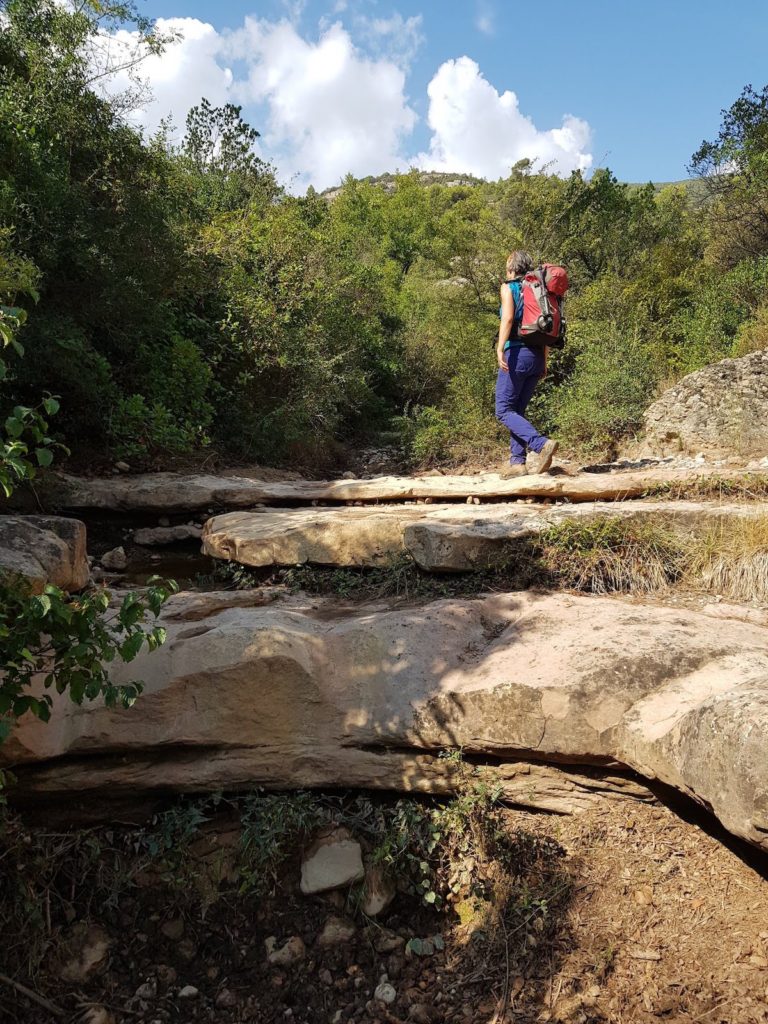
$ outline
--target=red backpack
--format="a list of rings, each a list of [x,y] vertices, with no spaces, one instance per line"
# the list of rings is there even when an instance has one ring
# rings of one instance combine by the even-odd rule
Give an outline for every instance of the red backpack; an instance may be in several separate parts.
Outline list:
[[[565,267],[549,264],[542,264],[537,269],[526,274],[521,282],[522,316],[515,324],[518,337],[524,338],[528,335],[537,334],[546,335],[548,347],[562,348],[565,341],[566,324],[563,314],[563,299],[569,287],[569,280]]]

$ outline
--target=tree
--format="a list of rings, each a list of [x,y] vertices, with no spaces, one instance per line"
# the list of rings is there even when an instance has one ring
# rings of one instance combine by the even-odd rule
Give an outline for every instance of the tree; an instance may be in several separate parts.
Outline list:
[[[768,85],[758,91],[748,84],[729,109],[722,111],[722,120],[717,139],[704,141],[692,157],[689,171],[700,177],[711,202],[710,215],[713,227],[712,256],[718,263],[733,266],[746,257],[755,257],[768,253]]]

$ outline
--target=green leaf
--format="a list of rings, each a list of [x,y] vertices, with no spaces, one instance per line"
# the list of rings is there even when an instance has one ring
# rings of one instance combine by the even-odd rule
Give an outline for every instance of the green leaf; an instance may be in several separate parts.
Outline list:
[[[132,661],[138,654],[144,642],[145,638],[143,632],[137,632],[129,637],[120,647],[120,655],[123,661],[128,662]]]
[[[39,466],[44,467],[49,467],[53,461],[53,456],[49,449],[45,448],[35,448],[35,453]]]
[[[5,422],[5,432],[12,438],[18,438],[23,432],[25,428],[25,423],[14,416],[9,416]]]
[[[48,397],[43,400],[43,406],[47,414],[51,416],[56,415],[60,408],[60,403],[53,397]]]

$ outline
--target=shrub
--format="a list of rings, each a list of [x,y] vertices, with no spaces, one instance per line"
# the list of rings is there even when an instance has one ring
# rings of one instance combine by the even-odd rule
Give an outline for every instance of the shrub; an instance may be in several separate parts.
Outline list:
[[[170,411],[160,402],[154,402],[150,406],[142,395],[135,394],[118,400],[112,414],[109,426],[109,435],[115,455],[122,457],[150,458],[163,455],[188,453],[195,448],[198,438],[196,428],[187,423],[179,423]]]
[[[643,413],[652,400],[661,369],[654,362],[648,346],[637,334],[621,337],[610,325],[606,325],[606,334],[601,342],[593,342],[576,356],[573,374],[568,383],[553,392],[549,402],[549,409],[562,439],[588,455],[614,457],[620,443],[634,434],[641,426]]]

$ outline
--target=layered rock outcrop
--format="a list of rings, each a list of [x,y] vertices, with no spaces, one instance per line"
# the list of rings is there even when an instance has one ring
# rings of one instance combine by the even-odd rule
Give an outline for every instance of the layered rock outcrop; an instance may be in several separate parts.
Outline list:
[[[64,590],[72,592],[80,590],[89,583],[90,574],[86,551],[86,526],[77,520],[51,516],[10,516],[0,516],[0,570],[26,577],[34,593],[40,593],[46,584],[50,583]]]
[[[729,830],[768,850],[768,629],[730,620],[725,628],[703,614],[608,599],[523,593],[472,600],[446,600],[411,609],[360,608],[343,613],[337,606],[291,600],[266,607],[219,607],[201,620],[199,598],[190,599],[190,617],[185,619],[185,597],[175,598],[165,619],[170,637],[162,649],[115,670],[116,681],[144,678],[147,689],[134,708],[126,712],[59,701],[50,724],[24,719],[1,750],[4,762],[15,762],[20,797],[95,792],[107,794],[272,787],[343,786],[443,792],[455,785],[455,765],[437,755],[442,749],[462,747],[466,756],[484,759],[510,801],[570,811],[599,791],[643,793],[627,769],[676,787],[711,808]]]
[[[768,454],[768,349],[742,357],[723,360],[686,376],[662,394],[645,412],[645,433],[647,442],[654,452],[665,454],[682,451],[691,452],[705,451],[722,454],[754,457]]]

